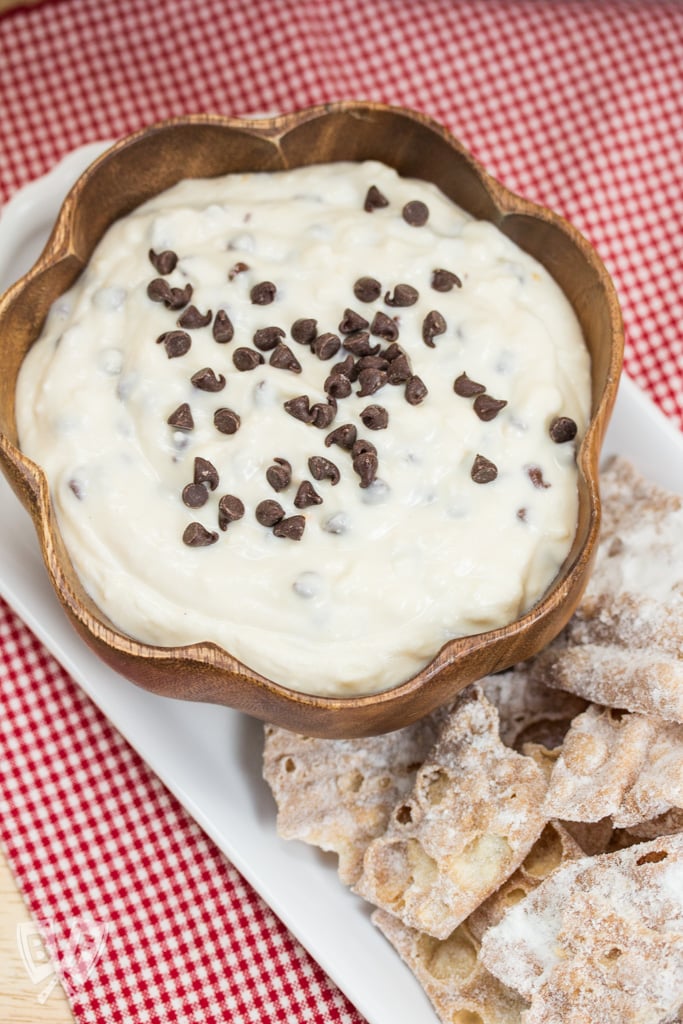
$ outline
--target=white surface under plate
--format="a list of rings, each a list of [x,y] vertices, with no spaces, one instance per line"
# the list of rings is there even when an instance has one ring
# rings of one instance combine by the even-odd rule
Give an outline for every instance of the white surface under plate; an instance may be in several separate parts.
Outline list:
[[[369,923],[369,907],[346,890],[336,876],[336,860],[301,843],[280,841],[275,832],[275,806],[261,775],[262,724],[227,709],[181,702],[148,694],[106,667],[80,640],[67,621],[49,583],[29,517],[0,474],[0,593],[153,769],[204,830],[261,895],[371,1024],[423,1024],[437,1020],[419,986],[380,933]],[[47,176],[27,186],[6,205],[0,215],[0,292],[32,265],[47,238],[63,196],[78,175],[105,146],[99,142],[75,151]],[[618,452],[632,459],[640,470],[663,485],[683,493],[683,437],[627,379],[623,380],[604,452]]]

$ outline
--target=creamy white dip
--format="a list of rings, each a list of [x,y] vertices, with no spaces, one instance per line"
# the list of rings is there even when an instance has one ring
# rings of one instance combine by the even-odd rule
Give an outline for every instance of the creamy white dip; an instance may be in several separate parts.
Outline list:
[[[76,570],[90,595],[120,629],[141,641],[168,646],[207,640],[220,644],[257,671],[297,690],[342,696],[381,690],[406,679],[428,662],[447,639],[507,624],[541,598],[571,546],[577,515],[575,448],[586,426],[590,399],[589,358],[574,311],[548,272],[489,223],[475,221],[428,183],[401,178],[385,165],[370,163],[312,166],[291,171],[186,181],[148,202],[109,228],[77,284],[54,304],[42,334],[25,359],[18,384],[17,415],[21,447],[47,473],[59,525]],[[336,334],[348,308],[372,323],[378,310],[394,321],[415,382],[386,383],[367,397],[356,380],[348,397],[339,397],[333,422],[323,428],[289,415],[283,404],[304,395],[318,412],[328,405],[324,384],[347,350],[325,359],[290,335],[293,323],[302,318],[317,320],[316,335]],[[153,294],[192,285],[191,304],[211,322],[184,330],[191,343],[184,355],[168,355],[188,342],[165,338],[185,312],[149,298],[148,286]],[[274,325],[301,367],[295,373],[283,348],[271,366],[272,349],[254,369],[238,370],[232,358],[239,347],[256,351],[254,332]],[[263,500],[276,501],[303,533],[298,541],[256,521],[256,509]],[[376,464],[324,439],[331,431],[348,423],[376,449]],[[490,420],[479,418],[473,396],[462,396],[463,373],[503,405]],[[219,530],[219,501],[226,494],[240,499],[244,515]],[[577,423],[577,440],[553,441],[549,427],[560,416]],[[361,276],[378,280],[382,294],[371,303],[357,298],[353,287]],[[371,404],[387,410],[388,426],[369,430],[360,415]],[[190,378],[207,368],[226,381],[221,391],[206,391]],[[428,222],[411,225],[402,213],[405,204],[417,200],[428,206]],[[301,481],[309,481],[322,502],[299,509],[294,503]],[[288,478],[278,458],[291,464],[291,484],[277,492],[266,477],[270,466]],[[313,477],[311,457],[334,462],[340,480]],[[235,332],[231,341],[214,340],[217,311],[224,310]],[[412,306],[391,306],[384,299],[414,295],[396,285],[410,285],[419,295]],[[197,478],[194,494],[206,499],[202,507],[187,507],[181,495]],[[371,185],[389,204],[363,208]],[[440,333],[424,340],[424,320],[433,314]],[[433,288],[434,270],[447,270],[446,280],[447,292]],[[371,334],[367,342],[385,354],[390,341]],[[169,273],[159,257],[169,250],[179,258]],[[471,477],[477,455],[487,471],[479,483]],[[266,281],[277,289],[268,305],[253,301],[267,292]],[[216,429],[214,416],[220,421],[238,425],[233,434]],[[205,459],[219,477],[205,483]]]

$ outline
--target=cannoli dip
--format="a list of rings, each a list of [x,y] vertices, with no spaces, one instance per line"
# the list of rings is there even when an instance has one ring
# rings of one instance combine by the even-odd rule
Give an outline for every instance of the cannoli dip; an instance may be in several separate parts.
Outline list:
[[[429,662],[448,639],[509,624],[542,597],[570,549],[578,518],[576,447],[586,427],[590,402],[590,358],[569,301],[545,269],[489,223],[474,220],[427,182],[405,179],[379,162],[343,163],[181,182],[110,226],[74,287],[56,301],[20,372],[16,408],[21,448],[46,471],[62,537],[85,590],[118,628],[137,640],[167,647],[212,640],[253,669],[295,690],[338,696],[375,692],[401,683]]]

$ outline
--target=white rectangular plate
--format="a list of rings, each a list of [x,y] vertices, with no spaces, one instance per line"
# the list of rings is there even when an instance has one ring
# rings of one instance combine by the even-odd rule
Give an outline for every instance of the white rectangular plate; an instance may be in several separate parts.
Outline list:
[[[371,1024],[412,1024],[437,1020],[422,991],[386,941],[369,922],[369,907],[346,890],[336,876],[335,859],[297,842],[286,843],[275,835],[275,805],[261,777],[262,724],[227,709],[190,704],[154,696],[132,685],[99,661],[83,644],[68,623],[48,581],[30,519],[0,475],[0,593],[184,805],[186,809],[279,916]],[[45,178],[31,184],[11,200],[0,215],[0,293],[33,263],[49,233],[62,198],[81,170],[105,147],[99,143],[77,150]],[[644,475],[683,494],[683,437],[627,378],[623,379],[604,451],[620,453],[632,459]]]

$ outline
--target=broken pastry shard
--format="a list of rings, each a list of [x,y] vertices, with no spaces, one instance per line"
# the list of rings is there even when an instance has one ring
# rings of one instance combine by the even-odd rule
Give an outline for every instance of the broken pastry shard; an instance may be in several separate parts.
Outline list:
[[[478,944],[464,923],[445,939],[439,940],[405,925],[390,913],[377,909],[372,916],[372,921],[385,936],[413,973],[429,998],[440,1020],[446,1024],[480,1024],[520,1024],[522,1011],[526,1005],[517,994],[500,983],[477,959]]]
[[[334,740],[305,737],[271,725],[265,728],[264,777],[272,791],[278,807],[277,831],[285,839],[298,839],[339,855],[339,877],[347,884],[354,884],[361,871],[363,855],[370,841],[383,832],[393,808],[412,788],[416,772],[434,743],[446,711],[438,711],[431,716],[393,733],[361,739]]]
[[[497,707],[499,714],[499,729],[502,742],[521,752],[524,744],[530,742],[540,744],[549,749],[559,746],[572,720],[587,707],[587,701],[570,693],[560,692],[546,685],[541,679],[533,677],[526,665],[520,665],[511,670],[486,677],[478,683],[489,701]]]
[[[470,934],[479,942],[485,931],[500,921],[508,910],[519,902],[560,866],[584,856],[584,850],[559,822],[549,821],[541,834],[517,870],[489,897],[468,917],[466,924]]]
[[[604,515],[602,532],[593,573],[580,606],[561,635],[533,661],[533,674],[547,684],[596,702],[683,723],[683,564],[679,553],[683,550],[683,499],[642,479],[624,459],[613,459],[601,476]]]
[[[484,935],[480,952],[482,963],[504,983],[532,1003],[523,1020],[527,1024],[623,1024],[627,1021],[649,1024],[673,1021],[683,1001],[683,833],[619,851],[581,859],[556,871]]]
[[[545,807],[550,816],[573,821],[595,822],[610,815],[614,827],[631,827],[658,817],[674,808],[683,808],[683,726],[639,714],[616,715],[609,709],[593,706],[574,720],[552,772]]]
[[[396,806],[383,835],[372,841],[365,854],[362,874],[354,888],[362,897],[399,917],[405,924],[443,939],[514,872],[539,836],[547,820],[541,809],[546,790],[546,780],[535,762],[505,747],[498,736],[498,713],[476,686],[463,696],[448,719],[431,754],[417,773],[412,794]]]

